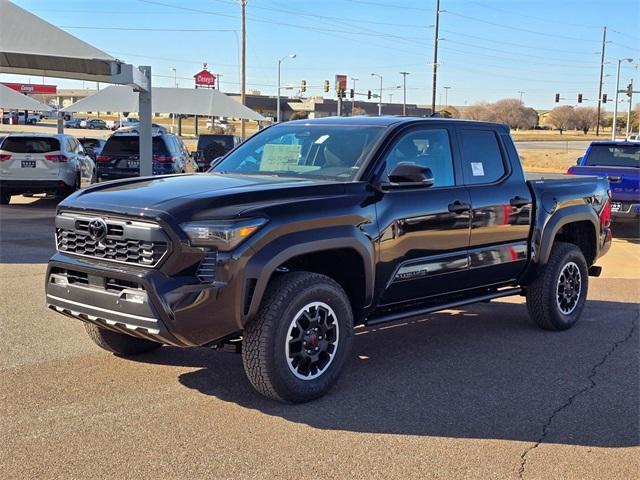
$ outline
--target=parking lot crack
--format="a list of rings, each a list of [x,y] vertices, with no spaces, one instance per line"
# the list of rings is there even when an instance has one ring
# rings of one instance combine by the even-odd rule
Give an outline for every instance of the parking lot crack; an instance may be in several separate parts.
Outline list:
[[[609,349],[598,362],[593,365],[587,378],[588,384],[584,387],[571,395],[563,404],[553,411],[544,424],[540,436],[535,443],[526,448],[522,453],[520,457],[520,465],[517,478],[524,479],[528,456],[530,452],[537,448],[543,443],[550,431],[553,421],[562,412],[570,408],[577,398],[595,388],[597,384],[595,380],[599,369],[603,366],[619,347],[633,338],[637,325],[640,312],[638,312],[635,318],[631,321],[631,325],[627,334],[624,338],[613,343]]]

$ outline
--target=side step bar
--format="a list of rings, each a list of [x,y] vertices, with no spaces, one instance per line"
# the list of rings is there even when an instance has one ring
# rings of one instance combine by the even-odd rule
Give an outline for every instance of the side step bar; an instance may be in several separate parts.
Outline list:
[[[498,291],[492,293],[473,297],[441,305],[414,309],[366,319],[365,326],[373,326],[381,324],[429,314],[434,312],[458,307],[470,304],[482,302],[498,298],[522,294],[522,287],[516,287]]]

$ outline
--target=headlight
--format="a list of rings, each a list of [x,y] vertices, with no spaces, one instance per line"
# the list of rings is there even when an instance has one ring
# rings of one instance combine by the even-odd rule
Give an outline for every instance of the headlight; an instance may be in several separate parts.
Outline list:
[[[233,249],[256,232],[262,226],[268,221],[263,218],[255,218],[243,220],[217,220],[193,222],[181,224],[181,227],[190,239],[192,245],[197,246],[215,247],[222,251],[229,251]]]

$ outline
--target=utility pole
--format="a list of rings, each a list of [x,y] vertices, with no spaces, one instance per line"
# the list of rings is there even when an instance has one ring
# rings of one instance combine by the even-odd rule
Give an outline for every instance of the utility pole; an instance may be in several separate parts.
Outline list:
[[[280,124],[281,118],[281,65],[284,60],[288,58],[296,58],[296,54],[291,54],[286,56],[279,59],[278,64],[277,91],[276,122]]]
[[[241,101],[242,105],[246,105],[246,8],[247,0],[240,0],[241,6],[241,34],[242,38],[241,53]],[[241,137],[244,141],[246,137],[246,127],[245,120],[244,117],[241,121]]]
[[[407,72],[403,72],[405,71],[399,73],[403,76],[403,108],[402,112],[403,116],[406,116],[406,77],[411,73]]]
[[[527,92],[521,91],[516,92],[519,94],[519,100],[522,105],[523,102],[523,95]]]
[[[600,124],[601,108],[603,80],[603,72],[604,68],[605,56],[606,36],[607,28],[605,25],[603,28],[603,35],[601,55],[600,73],[599,80],[598,100],[597,109],[597,115],[596,136],[599,136]]]
[[[353,117],[353,111],[355,107],[355,97],[356,81],[360,79],[353,77],[351,77],[352,82],[352,86],[354,93],[353,97],[352,98],[352,109],[351,114]]]
[[[445,108],[448,107],[448,90],[452,87],[448,86],[443,86],[443,88],[445,91]]]
[[[378,116],[382,116],[382,105],[383,97],[382,99],[383,91],[383,76],[375,73],[371,73],[371,76],[374,76],[379,78],[380,80],[380,84],[378,108]]]
[[[435,15],[434,47],[433,64],[433,71],[432,94],[432,114],[435,113],[436,103],[437,76],[438,60],[438,48],[439,26],[440,0],[436,0]]]

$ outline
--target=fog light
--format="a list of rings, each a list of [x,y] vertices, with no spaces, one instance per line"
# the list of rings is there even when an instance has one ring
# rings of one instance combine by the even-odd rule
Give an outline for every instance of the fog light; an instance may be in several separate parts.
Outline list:
[[[66,277],[66,276],[61,275],[53,274],[50,277],[50,282],[54,284],[65,288],[68,287],[69,283]]]
[[[122,299],[129,302],[138,304],[142,304],[146,301],[147,297],[146,293],[129,290],[124,290],[122,294]]]

